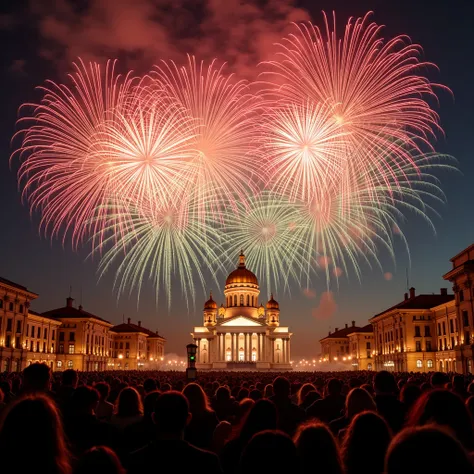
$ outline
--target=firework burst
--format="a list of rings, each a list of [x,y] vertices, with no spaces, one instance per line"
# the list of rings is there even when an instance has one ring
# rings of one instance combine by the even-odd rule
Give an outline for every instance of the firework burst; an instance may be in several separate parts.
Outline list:
[[[227,204],[235,208],[235,201],[246,202],[249,196],[258,192],[257,179],[262,169],[255,153],[255,122],[259,105],[258,98],[250,94],[247,83],[235,80],[232,75],[225,75],[223,71],[224,66],[217,67],[214,60],[208,67],[189,55],[187,66],[178,67],[174,62],[163,62],[160,66],[156,66],[152,74],[159,94],[165,93],[187,111],[191,120],[196,121],[198,132],[195,137],[193,145],[195,152],[187,177],[191,189],[200,194],[199,201],[203,204],[200,214],[203,219],[209,211],[214,217],[218,216]]]

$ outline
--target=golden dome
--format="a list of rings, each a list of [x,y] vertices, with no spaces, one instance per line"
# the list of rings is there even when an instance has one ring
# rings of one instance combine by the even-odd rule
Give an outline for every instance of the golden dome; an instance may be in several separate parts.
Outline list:
[[[212,296],[212,292],[210,292],[210,296],[209,300],[205,302],[204,307],[204,309],[217,309],[217,303],[213,300]]]
[[[258,285],[258,280],[255,274],[246,268],[245,263],[245,256],[242,251],[239,257],[239,264],[237,269],[231,272],[228,276],[225,285],[242,284],[249,284]]]
[[[279,303],[273,298],[273,294],[272,293],[270,299],[267,303],[267,309],[275,309],[279,310]]]

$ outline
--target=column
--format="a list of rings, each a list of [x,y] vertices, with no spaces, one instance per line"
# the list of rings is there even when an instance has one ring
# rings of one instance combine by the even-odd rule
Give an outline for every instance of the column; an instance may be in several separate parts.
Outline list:
[[[247,361],[251,360],[249,345],[249,333],[245,333],[244,341],[245,343],[244,349],[245,353],[245,355],[244,359]]]
[[[263,335],[260,333],[257,334],[258,338],[258,359],[256,359],[260,361],[263,360]]]
[[[290,338],[288,338],[287,341],[287,363],[289,363],[291,362],[291,358],[290,343]]]
[[[222,360],[225,360],[226,350],[226,334],[224,333],[220,336],[222,336]]]
[[[286,363],[286,339],[282,339],[282,358],[281,362]]]
[[[230,333],[231,341],[231,356],[230,358],[232,362],[234,359],[234,341],[235,343],[234,333]]]
[[[198,346],[197,352],[198,356],[197,358],[197,362],[201,362],[201,339],[197,339],[196,341],[196,345]]]

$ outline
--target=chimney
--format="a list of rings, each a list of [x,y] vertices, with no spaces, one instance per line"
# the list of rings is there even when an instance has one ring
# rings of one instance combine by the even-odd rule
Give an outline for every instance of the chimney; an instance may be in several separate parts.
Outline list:
[[[138,321],[138,326],[141,327],[141,321]]]
[[[440,290],[440,294],[443,296],[447,296],[447,288],[441,288]]]
[[[408,293],[405,293],[404,295],[404,299],[405,301],[408,300]]]
[[[415,289],[416,288],[412,287],[409,289],[410,299],[411,299],[415,297]]]
[[[130,324],[131,322],[131,318],[128,318],[127,320],[127,324]]]
[[[66,300],[67,304],[67,307],[71,308],[73,304],[74,299],[72,297],[68,297]]]
[[[345,326],[346,330],[348,328],[348,324],[346,322]]]
[[[340,329],[336,327],[335,329],[335,333],[336,332]]]
[[[352,327],[355,327],[355,322],[353,319],[352,323]]]
[[[329,337],[331,335],[331,331],[329,329],[328,334]]]
[[[78,309],[81,311],[82,311],[83,307],[82,305],[79,305]]]

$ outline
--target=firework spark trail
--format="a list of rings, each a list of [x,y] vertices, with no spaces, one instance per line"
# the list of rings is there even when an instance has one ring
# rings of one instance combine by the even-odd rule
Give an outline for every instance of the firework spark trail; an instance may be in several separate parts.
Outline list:
[[[255,126],[260,100],[249,92],[248,84],[244,81],[236,81],[232,75],[224,75],[224,66],[217,67],[215,60],[207,67],[192,56],[188,56],[188,65],[179,67],[173,62],[163,62],[153,70],[152,76],[156,83],[159,91],[165,90],[169,96],[188,111],[190,118],[198,122],[198,133],[194,141],[195,154],[191,165],[188,169],[188,180],[191,188],[201,193],[199,200],[204,204],[199,211],[201,218],[205,219],[208,212],[217,217],[227,205],[235,208],[235,201],[246,202],[249,196],[258,192],[258,179],[262,171],[255,152]]]
[[[102,255],[99,266],[99,273],[102,278],[112,268],[116,271],[114,285],[118,292],[118,296],[137,288],[139,301],[143,283],[148,280],[153,282],[157,301],[161,291],[165,292],[169,307],[171,303],[172,280],[176,277],[180,282],[182,292],[188,306],[194,299],[196,287],[195,280],[196,274],[203,288],[205,287],[205,272],[209,272],[216,282],[216,273],[223,268],[222,262],[219,258],[222,253],[222,244],[218,235],[210,228],[205,226],[197,216],[198,199],[178,202],[174,199],[159,209],[155,202],[142,200],[138,206],[133,200],[128,203],[122,201],[110,205],[107,213],[109,226],[104,229],[111,235],[102,241],[103,247],[107,249]],[[118,239],[115,232],[117,220],[127,231],[121,233]]]
[[[334,118],[348,134],[352,145],[345,152],[358,170],[360,161],[374,164],[377,171],[389,181],[397,174],[396,169],[407,163],[415,165],[407,149],[417,149],[420,154],[424,146],[433,151],[429,140],[441,132],[438,115],[429,105],[428,98],[437,99],[434,89],[438,86],[419,74],[422,69],[433,68],[433,64],[420,61],[421,46],[410,44],[408,38],[400,36],[385,42],[380,37],[381,26],[369,21],[370,13],[363,18],[349,19],[342,40],[336,33],[336,19],[334,14],[332,26],[324,14],[324,30],[311,24],[296,25],[296,32],[283,39],[277,59],[266,63],[267,69],[263,74],[275,80],[266,92],[272,96],[274,100],[299,104],[311,100],[316,104],[323,103],[331,108]],[[393,160],[389,163],[380,158],[389,155]]]
[[[280,195],[265,191],[259,195],[252,197],[247,206],[240,203],[237,211],[229,210],[223,221],[226,240],[226,253],[233,256],[239,253],[242,247],[246,250],[248,266],[261,277],[269,295],[283,284],[284,288],[288,290],[288,284],[290,279],[300,280],[302,273],[307,273],[307,266],[304,257],[305,243],[298,238],[302,235],[296,230],[301,224],[302,216],[300,212],[302,206],[292,202]]]
[[[108,61],[104,71],[96,64],[86,64],[81,61],[73,67],[76,71],[68,76],[73,86],[67,86],[49,81],[45,87],[41,87],[43,98],[40,104],[25,104],[22,108],[33,107],[32,115],[21,118],[18,123],[29,127],[17,133],[23,135],[22,146],[12,156],[19,155],[22,161],[18,173],[19,183],[23,185],[22,196],[29,202],[32,212],[40,210],[42,214],[41,227],[46,232],[50,231],[52,236],[57,236],[64,230],[63,243],[70,232],[75,247],[86,237],[90,229],[88,224],[95,215],[97,207],[103,203],[108,182],[104,181],[103,175],[94,172],[97,165],[90,155],[92,137],[98,132],[114,111],[119,110],[128,101],[137,82],[136,78],[129,74],[123,77],[115,73],[115,62]]]

